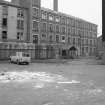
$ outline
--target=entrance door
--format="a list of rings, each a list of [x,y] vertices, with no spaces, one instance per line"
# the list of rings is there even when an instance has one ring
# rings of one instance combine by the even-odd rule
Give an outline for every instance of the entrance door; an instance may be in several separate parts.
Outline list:
[[[77,50],[74,46],[70,48],[69,51],[69,57],[71,58],[75,58],[77,55]]]

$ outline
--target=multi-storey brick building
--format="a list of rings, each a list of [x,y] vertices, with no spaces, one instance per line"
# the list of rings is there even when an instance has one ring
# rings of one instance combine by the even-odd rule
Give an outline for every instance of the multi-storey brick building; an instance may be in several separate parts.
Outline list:
[[[5,18],[0,18],[1,19],[0,32],[2,37],[2,41],[4,41],[4,39],[7,39],[7,36],[6,34],[8,34],[8,39],[12,39],[19,42],[23,40],[23,41],[32,43],[35,45],[40,45],[42,50],[47,48],[46,46],[50,46],[52,50],[48,53],[51,53],[54,51],[55,55],[55,57],[61,56],[66,57],[74,56],[93,55],[96,53],[97,33],[97,25],[94,24],[79,18],[59,12],[58,11],[58,4],[57,0],[54,0],[54,10],[47,9],[40,6],[41,2],[40,0],[12,0],[12,2],[11,3],[3,2],[0,3],[0,17],[4,17]],[[42,55],[40,56],[42,56],[46,55],[47,52],[43,51],[39,53]],[[5,26],[4,28],[2,23],[4,23],[4,25],[8,25],[6,27]],[[3,15],[4,12],[7,12],[6,15]],[[6,35],[6,38],[3,37],[5,37]],[[8,16],[8,20],[7,18]]]

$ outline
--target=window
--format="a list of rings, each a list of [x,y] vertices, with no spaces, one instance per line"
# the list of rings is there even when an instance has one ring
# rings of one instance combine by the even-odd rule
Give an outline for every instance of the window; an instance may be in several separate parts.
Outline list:
[[[2,26],[5,27],[7,27],[7,18],[3,18],[2,22]]]
[[[59,33],[59,25],[56,25],[56,33]]]
[[[65,42],[65,36],[62,36],[62,42]]]
[[[82,45],[84,45],[84,39],[82,39]]]
[[[56,41],[58,44],[59,40],[59,35],[56,35]]]
[[[90,45],[92,45],[92,40],[90,40]]]
[[[17,16],[18,17],[23,18],[24,16],[24,10],[20,9],[18,9]]]
[[[53,32],[53,24],[49,24],[49,32]]]
[[[53,21],[53,15],[49,15],[49,20],[52,21]]]
[[[66,24],[66,20],[63,16],[63,18],[61,18],[61,22],[62,24]]]
[[[68,37],[68,43],[70,43],[70,37]]]
[[[7,31],[2,31],[2,38],[3,40],[7,39]]]
[[[42,19],[47,19],[47,14],[48,13],[42,12]]]
[[[46,40],[46,34],[42,34],[42,40]]]
[[[78,39],[78,45],[82,44],[81,43],[81,39],[79,37]]]
[[[33,35],[33,42],[34,44],[38,44],[38,35]]]
[[[8,6],[3,6],[3,15],[8,15]]]
[[[21,20],[21,29],[24,29],[24,22],[25,21]]]
[[[44,32],[48,31],[47,30],[47,24],[46,23],[42,23],[42,29],[40,29]]]
[[[70,34],[71,29],[69,27],[68,30],[68,34]]]
[[[36,17],[38,18],[39,16],[39,9],[37,8],[33,8],[32,10],[33,18]]]
[[[86,51],[88,54],[88,47],[86,47]]]
[[[33,21],[33,31],[38,32],[39,30],[39,22],[35,21]]]
[[[24,27],[24,20],[17,20],[17,27],[18,29],[22,29],[23,31]]]
[[[55,22],[60,22],[60,18],[58,17],[56,17],[55,20]]]
[[[62,34],[65,34],[66,32],[66,28],[64,27],[62,27]]]
[[[19,40],[23,40],[23,32],[18,32],[17,35],[17,39]]]
[[[86,45],[88,45],[88,39],[86,39]]]
[[[76,39],[74,37],[73,39],[73,44],[77,43],[76,42]]]
[[[53,40],[53,38],[51,34],[49,37],[49,41],[52,42]]]
[[[20,33],[18,31],[17,36],[18,41],[20,38]]]

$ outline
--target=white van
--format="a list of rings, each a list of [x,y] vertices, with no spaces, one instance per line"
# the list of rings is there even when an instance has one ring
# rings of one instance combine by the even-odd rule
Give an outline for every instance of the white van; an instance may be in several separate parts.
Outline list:
[[[10,56],[10,61],[11,63],[22,64],[23,63],[28,64],[32,61],[31,60],[30,54],[22,52],[16,52],[16,55],[12,56]]]

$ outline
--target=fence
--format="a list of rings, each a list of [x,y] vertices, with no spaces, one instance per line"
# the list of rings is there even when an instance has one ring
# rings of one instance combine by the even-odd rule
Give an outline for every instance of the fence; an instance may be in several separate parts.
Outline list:
[[[0,49],[0,60],[5,60],[9,59],[11,55],[15,55],[17,51],[18,52],[26,52],[30,54],[32,59],[51,59],[55,58],[56,54],[56,53],[55,49],[51,48],[44,48],[46,49],[39,48],[35,48],[33,49]]]

